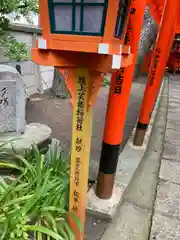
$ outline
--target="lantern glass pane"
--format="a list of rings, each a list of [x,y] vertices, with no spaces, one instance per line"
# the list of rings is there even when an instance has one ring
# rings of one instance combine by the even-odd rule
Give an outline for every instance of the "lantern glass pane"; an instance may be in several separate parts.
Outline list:
[[[58,31],[71,31],[72,29],[72,6],[58,5],[57,4],[54,8],[55,24],[55,30]]]
[[[76,6],[75,19],[75,31],[79,32],[80,30],[80,7],[78,6]]]
[[[49,9],[51,29],[51,33],[64,34],[69,34],[97,36],[102,36],[104,31],[104,27],[107,9],[108,0],[49,0]]]
[[[119,5],[117,17],[115,29],[115,37],[120,38],[121,38],[121,37],[123,33],[127,17],[128,13],[128,11],[129,1],[127,0],[120,0],[119,3]]]
[[[90,32],[99,33],[101,32],[101,28],[103,17],[103,11],[104,7],[102,6],[84,6],[84,10],[83,27],[83,32]]]

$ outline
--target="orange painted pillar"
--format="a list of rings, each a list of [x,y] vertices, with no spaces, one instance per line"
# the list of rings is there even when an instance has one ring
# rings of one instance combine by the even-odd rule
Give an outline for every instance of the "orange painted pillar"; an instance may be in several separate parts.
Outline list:
[[[143,144],[144,138],[150,119],[151,115],[162,81],[165,69],[168,59],[174,38],[175,34],[177,18],[179,10],[179,0],[166,0],[164,4],[164,8],[161,21],[157,38],[153,54],[151,61],[148,77],[147,85],[145,91],[139,118],[134,139],[134,146],[140,146]]]
[[[143,24],[144,15],[146,4],[146,0],[133,0],[132,2],[130,11],[131,11],[126,37],[125,44],[131,45],[131,51],[134,55],[133,63],[130,67],[122,68],[117,72],[112,74],[110,90],[105,123],[104,136],[102,147],[98,178],[97,182],[96,193],[97,196],[102,199],[109,199],[112,195],[114,184],[115,175],[117,166],[120,145],[122,141],[124,125],[125,121],[132,81],[135,67],[136,59],[138,52],[138,46],[140,38],[140,35]]]

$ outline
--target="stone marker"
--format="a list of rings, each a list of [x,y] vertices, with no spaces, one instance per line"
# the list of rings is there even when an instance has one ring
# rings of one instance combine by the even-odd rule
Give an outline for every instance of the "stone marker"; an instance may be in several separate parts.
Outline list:
[[[24,133],[26,123],[25,120],[25,88],[22,77],[21,76],[16,69],[10,66],[2,65],[0,65],[0,133],[6,133],[13,132],[19,135],[23,133]]]
[[[9,151],[14,150],[18,152],[24,153],[24,150],[30,148],[32,144],[37,144],[43,143],[51,137],[51,128],[43,124],[37,123],[33,123],[26,125],[25,116],[25,108],[26,102],[25,87],[23,79],[19,73],[16,69],[10,66],[4,65],[0,65],[0,146],[5,143],[4,148]]]

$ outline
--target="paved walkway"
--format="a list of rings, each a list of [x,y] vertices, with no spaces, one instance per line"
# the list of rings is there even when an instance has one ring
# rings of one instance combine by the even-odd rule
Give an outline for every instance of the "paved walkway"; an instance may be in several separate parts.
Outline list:
[[[161,159],[161,165],[159,175],[159,180],[158,184],[157,189],[156,199],[154,207],[154,215],[152,220],[152,224],[151,239],[162,240],[180,240],[180,132],[179,134],[180,128],[180,75],[177,75],[170,78],[169,83],[169,100],[167,118],[167,122],[164,142],[164,146]]]
[[[157,113],[147,150],[139,166],[130,186],[124,196],[124,200],[118,211],[114,220],[108,227],[101,240],[180,240],[180,137],[179,133],[180,127],[180,75],[177,75],[169,78],[169,84],[165,83],[160,103],[160,106]]]
[[[160,106],[156,115],[150,139],[148,144],[147,149],[129,185],[127,190],[123,196],[124,201],[121,204],[116,214],[116,217],[110,225],[105,233],[102,238],[102,240],[148,240],[149,238],[151,226],[151,222],[153,211],[156,191],[156,187],[158,180],[159,169],[161,160],[161,156],[164,140],[164,135],[166,122],[167,100],[167,91],[169,85],[165,84],[161,98],[160,102]]]

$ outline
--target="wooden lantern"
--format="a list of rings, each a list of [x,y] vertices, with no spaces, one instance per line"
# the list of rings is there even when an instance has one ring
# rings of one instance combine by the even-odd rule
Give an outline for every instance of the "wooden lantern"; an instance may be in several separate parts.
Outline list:
[[[42,38],[37,41],[36,48],[32,50],[32,59],[36,62],[43,65],[52,65],[62,67],[75,67],[79,66],[102,72],[106,72],[112,69],[118,69],[124,65],[125,66],[131,64],[132,58],[129,46],[124,46],[124,41],[129,15],[129,0],[119,0],[121,1],[114,0],[40,0],[40,23],[42,27]]]

